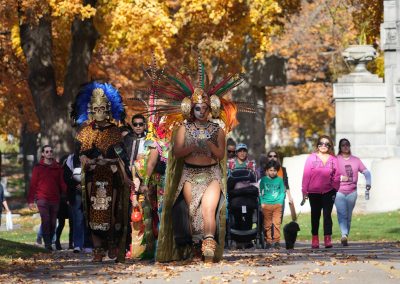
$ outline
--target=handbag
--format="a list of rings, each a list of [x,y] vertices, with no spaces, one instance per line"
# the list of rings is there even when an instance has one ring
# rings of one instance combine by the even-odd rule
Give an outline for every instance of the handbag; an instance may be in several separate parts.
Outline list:
[[[7,231],[12,230],[13,230],[13,229],[12,213],[11,212],[7,212],[6,215],[6,229]]]

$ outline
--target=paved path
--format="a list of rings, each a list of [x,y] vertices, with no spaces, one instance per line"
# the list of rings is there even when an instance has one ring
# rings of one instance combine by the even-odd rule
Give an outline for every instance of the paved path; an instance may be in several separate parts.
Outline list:
[[[51,283],[67,282],[72,283],[223,283],[285,283],[349,283],[353,284],[380,283],[400,283],[400,242],[395,243],[352,243],[349,247],[343,248],[338,245],[331,249],[310,250],[308,244],[298,244],[295,250],[291,251],[282,250],[263,250],[253,249],[225,251],[224,260],[216,264],[204,264],[200,262],[186,262],[163,264],[156,264],[149,262],[131,261],[125,264],[116,264],[109,259],[101,264],[94,264],[90,262],[90,255],[80,254],[75,254],[70,251],[65,251],[52,253],[50,261],[47,255],[26,265],[26,269],[20,269],[9,274],[6,279],[0,276],[0,281],[11,283],[15,281],[34,283],[40,282]]]

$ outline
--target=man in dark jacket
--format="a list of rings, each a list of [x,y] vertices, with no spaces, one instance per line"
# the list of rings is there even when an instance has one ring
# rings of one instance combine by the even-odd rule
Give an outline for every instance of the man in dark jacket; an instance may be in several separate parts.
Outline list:
[[[42,147],[41,160],[33,169],[29,192],[28,195],[28,199],[29,209],[35,209],[34,202],[35,200],[41,217],[43,236],[45,244],[45,248],[52,251],[52,239],[55,231],[57,215],[59,207],[60,197],[62,192],[66,193],[67,188],[63,178],[63,169],[53,158],[53,150],[51,146],[46,145]]]

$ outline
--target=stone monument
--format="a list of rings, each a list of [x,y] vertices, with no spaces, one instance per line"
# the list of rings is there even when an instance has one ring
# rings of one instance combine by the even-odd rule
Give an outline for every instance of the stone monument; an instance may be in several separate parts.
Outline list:
[[[360,211],[381,211],[394,210],[400,208],[400,176],[393,171],[392,167],[400,169],[400,43],[399,39],[400,31],[400,0],[385,0],[384,5],[384,22],[381,26],[381,48],[384,52],[385,72],[384,80],[366,70],[365,66],[368,61],[373,60],[376,56],[376,52],[372,46],[365,45],[351,46],[342,53],[346,62],[356,67],[350,74],[342,76],[334,86],[333,94],[336,106],[336,147],[340,138],[348,138],[352,145],[352,153],[360,158],[372,173],[372,181],[371,200],[367,202],[358,202],[356,209]],[[363,201],[365,184],[364,178],[360,178],[359,191],[359,198]]]

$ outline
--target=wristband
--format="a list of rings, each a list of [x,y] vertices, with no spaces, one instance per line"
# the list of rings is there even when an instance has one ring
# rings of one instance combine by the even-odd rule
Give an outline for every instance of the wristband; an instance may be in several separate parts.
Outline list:
[[[147,186],[149,182],[149,177],[145,177],[147,178],[144,178],[143,182],[144,183],[142,184]]]

